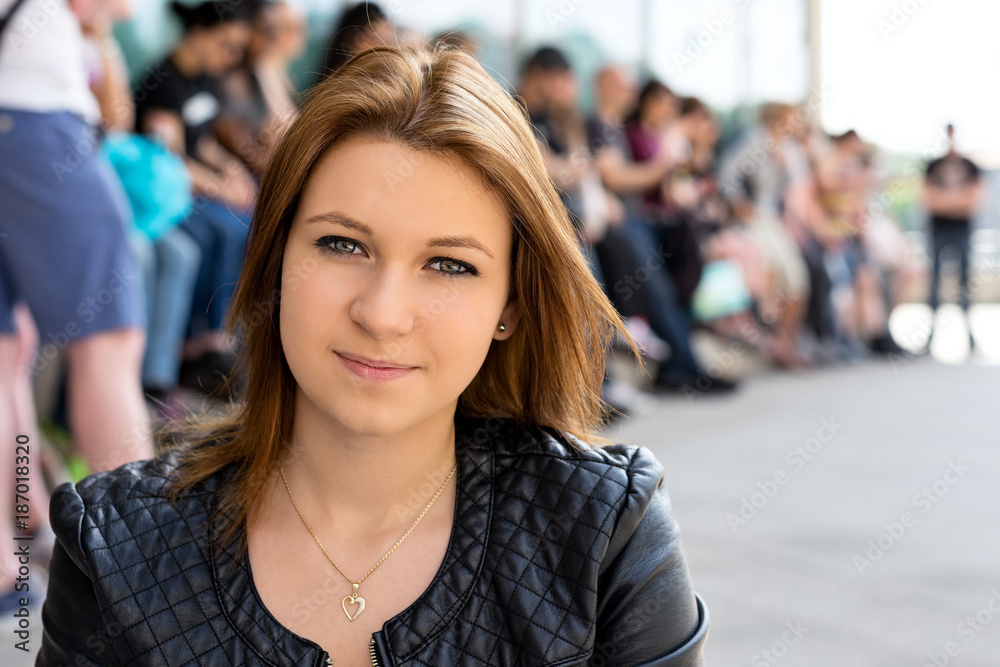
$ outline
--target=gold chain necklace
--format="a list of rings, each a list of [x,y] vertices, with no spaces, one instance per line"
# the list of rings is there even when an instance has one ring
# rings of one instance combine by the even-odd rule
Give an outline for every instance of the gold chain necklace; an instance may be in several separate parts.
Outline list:
[[[356,582],[351,580],[332,559],[316,535],[305,520],[291,492],[284,474],[283,469],[279,464],[279,469],[286,489],[299,517],[326,557],[333,566],[353,587],[353,592],[342,599],[342,608],[349,621],[353,622],[365,609],[365,599],[359,596],[359,585],[371,574],[393,553],[408,536],[428,511],[447,486],[457,469],[457,461],[448,476],[429,502],[403,535],[375,565],[362,577]],[[356,604],[359,605],[357,611],[352,615],[348,609],[348,605],[352,606]]]

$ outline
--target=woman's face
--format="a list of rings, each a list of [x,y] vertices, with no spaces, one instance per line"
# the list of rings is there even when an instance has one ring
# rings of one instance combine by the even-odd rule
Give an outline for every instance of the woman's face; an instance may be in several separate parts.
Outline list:
[[[503,205],[468,166],[385,141],[356,136],[338,144],[320,159],[310,173],[290,229],[283,256],[280,308],[280,334],[286,360],[297,383],[296,403],[339,430],[368,435],[401,433],[437,414],[452,419],[459,396],[479,371],[493,340],[508,339],[518,323],[516,302],[508,300],[513,228]],[[380,374],[346,357],[364,357],[411,369]]]

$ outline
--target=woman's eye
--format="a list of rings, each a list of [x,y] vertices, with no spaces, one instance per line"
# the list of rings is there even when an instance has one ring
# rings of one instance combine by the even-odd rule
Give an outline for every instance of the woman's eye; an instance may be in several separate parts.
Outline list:
[[[357,254],[353,252],[358,246],[357,242],[347,238],[326,236],[319,239],[315,242],[315,245],[326,251],[336,254]]]
[[[439,265],[439,271],[444,274],[452,276],[474,276],[479,273],[472,267],[463,263],[445,258],[437,258],[432,262],[432,266],[436,264]]]

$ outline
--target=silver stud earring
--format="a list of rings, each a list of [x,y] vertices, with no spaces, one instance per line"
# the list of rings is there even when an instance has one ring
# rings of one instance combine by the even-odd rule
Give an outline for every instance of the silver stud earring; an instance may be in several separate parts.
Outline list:
[[[506,330],[506,328],[505,324],[501,323],[499,326],[499,330],[502,332]]]

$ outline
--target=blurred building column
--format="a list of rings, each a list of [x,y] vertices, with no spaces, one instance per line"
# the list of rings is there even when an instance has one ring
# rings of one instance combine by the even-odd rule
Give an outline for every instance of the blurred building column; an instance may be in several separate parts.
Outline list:
[[[822,128],[822,108],[821,103],[824,95],[818,93],[821,89],[822,82],[821,55],[821,0],[805,0],[808,4],[807,15],[807,38],[809,57],[809,96],[817,101],[817,107],[811,115],[812,121],[817,128]]]

